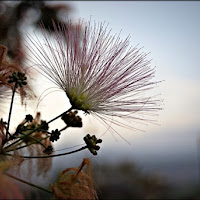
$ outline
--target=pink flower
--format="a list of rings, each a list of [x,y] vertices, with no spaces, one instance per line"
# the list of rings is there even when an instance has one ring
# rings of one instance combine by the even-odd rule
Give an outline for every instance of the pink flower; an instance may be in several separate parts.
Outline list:
[[[33,56],[29,59],[37,69],[46,77],[56,84],[60,89],[64,91],[69,99],[71,104],[74,109],[82,110],[88,113],[92,113],[105,118],[113,116],[122,117],[128,117],[141,120],[145,119],[144,115],[160,110],[159,101],[149,95],[144,94],[155,87],[156,82],[151,81],[155,73],[155,69],[151,68],[150,61],[146,58],[147,54],[143,53],[137,46],[133,48],[130,45],[129,36],[125,40],[121,40],[119,35],[111,36],[110,31],[107,31],[107,27],[102,23],[91,25],[91,22],[80,21],[74,26],[70,20],[66,23],[58,24],[53,23],[55,31],[55,36],[45,31],[43,26],[41,26],[44,40],[34,39],[29,35],[28,37],[34,48],[27,45]]]

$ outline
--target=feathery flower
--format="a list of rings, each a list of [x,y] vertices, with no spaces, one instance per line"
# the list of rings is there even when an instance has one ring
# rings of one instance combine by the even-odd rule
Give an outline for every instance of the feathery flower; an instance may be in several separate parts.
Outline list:
[[[42,34],[44,40],[34,39],[28,34],[28,39],[31,43],[26,47],[31,51],[32,55],[29,59],[35,67],[41,73],[65,92],[70,101],[72,108],[95,114],[103,119],[114,116],[121,117],[129,117],[140,120],[145,120],[147,119],[143,116],[151,111],[153,112],[160,109],[159,100],[155,100],[154,96],[149,96],[145,97],[145,92],[153,88],[157,82],[151,81],[156,71],[150,65],[150,60],[147,59],[147,54],[143,53],[137,46],[133,48],[130,46],[129,35],[125,40],[121,40],[119,35],[112,36],[103,23],[96,24],[92,27],[91,22],[85,22],[81,20],[74,26],[70,20],[66,23],[56,24],[52,21],[55,31],[55,37],[46,32],[43,25]]]
[[[55,199],[65,200],[72,199],[97,199],[97,195],[95,190],[94,183],[92,175],[92,168],[90,160],[86,158],[84,158],[82,164],[77,168],[68,168],[60,172],[57,182],[51,185],[51,188],[55,196]],[[84,165],[87,168],[83,170]]]
[[[13,83],[12,85],[10,81],[9,83],[9,75],[10,77],[13,73],[14,72],[19,72],[27,75],[27,70],[18,65],[17,60],[9,61],[7,58],[7,50],[8,50],[6,46],[0,45],[0,103],[1,103],[10,96],[11,96],[10,91],[13,90]],[[16,91],[20,94],[21,100],[21,102],[24,103],[24,99],[27,97],[31,99],[35,96],[33,92],[30,87],[31,86],[26,85],[25,87],[21,88],[20,88]]]

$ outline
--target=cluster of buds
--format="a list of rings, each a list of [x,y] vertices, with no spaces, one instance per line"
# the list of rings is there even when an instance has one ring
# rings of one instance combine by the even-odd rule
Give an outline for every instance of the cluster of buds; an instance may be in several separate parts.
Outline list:
[[[52,132],[50,134],[50,141],[55,142],[53,141],[57,141],[60,137],[60,133],[61,134],[59,130],[57,129],[54,131],[53,129]]]
[[[93,155],[97,155],[97,152],[100,148],[101,147],[96,144],[98,143],[102,143],[102,140],[101,139],[97,139],[95,135],[91,136],[88,134],[84,137],[84,140],[89,150]]]
[[[27,114],[25,118],[26,122],[32,122],[33,120],[33,116],[29,114],[28,115]]]
[[[47,122],[45,120],[41,120],[41,124],[39,126],[38,130],[44,132],[48,131],[49,127]]]
[[[64,115],[63,115],[61,119],[66,123],[68,127],[82,127],[82,119],[77,115],[78,113],[78,111],[70,111],[70,112]]]
[[[22,87],[23,85],[27,85],[27,81],[26,83],[27,78],[24,73],[20,72],[13,72],[13,74],[11,75],[9,75],[9,79],[8,83],[14,83],[17,85],[14,87],[18,88],[18,86]]]
[[[27,132],[25,131],[37,129],[37,131],[39,131],[44,132],[44,133],[48,131],[49,127],[46,121],[43,120],[42,119],[40,124],[30,123],[33,122],[33,116],[29,114],[27,115],[26,116],[24,122],[23,122],[17,126],[17,128],[14,134],[10,136],[9,140],[15,139],[18,134],[22,134]],[[29,138],[24,139],[26,140]]]
[[[43,152],[44,153],[49,155],[53,152],[53,148],[50,144],[49,146],[47,146]]]

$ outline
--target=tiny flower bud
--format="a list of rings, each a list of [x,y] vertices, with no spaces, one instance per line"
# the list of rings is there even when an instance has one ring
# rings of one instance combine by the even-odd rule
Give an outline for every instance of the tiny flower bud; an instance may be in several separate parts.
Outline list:
[[[22,87],[22,86],[27,84],[26,79],[27,81],[27,78],[24,73],[20,72],[13,72],[13,74],[8,76],[10,77],[9,78],[8,83],[15,83],[16,85],[16,89],[18,86]]]
[[[98,143],[102,143],[102,139],[98,139],[97,142]]]
[[[100,143],[103,141],[100,139],[97,140],[96,136],[95,135],[91,136],[88,134],[84,137],[84,140],[89,150],[93,155],[97,155],[97,152],[100,148],[101,147],[95,144]]]
[[[43,152],[46,154],[50,155],[53,151],[53,147],[50,145],[47,147],[46,148]]]
[[[64,115],[63,115],[61,119],[66,123],[68,127],[82,127],[82,120],[78,115],[77,117],[78,112],[76,111],[72,111],[68,113]]]
[[[32,122],[33,120],[33,116],[29,114],[28,115],[27,114],[25,118],[26,122]]]
[[[51,141],[53,142],[58,140],[61,133],[57,130],[59,129],[56,129],[54,132],[54,129],[51,133],[50,140]]]
[[[46,132],[49,128],[49,127],[46,121],[42,120],[41,119],[41,124],[39,130],[43,132]]]

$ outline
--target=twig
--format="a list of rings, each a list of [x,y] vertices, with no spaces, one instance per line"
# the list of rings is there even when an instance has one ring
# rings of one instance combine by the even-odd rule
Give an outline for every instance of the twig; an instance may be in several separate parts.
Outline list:
[[[6,141],[7,139],[8,133],[10,136],[9,129],[11,116],[13,104],[15,92],[16,90],[17,83],[15,83],[13,91],[12,96],[10,107],[8,119],[8,124],[6,130]]]
[[[34,184],[21,179],[14,176],[5,172],[4,173],[5,175],[16,180],[20,181],[21,182],[29,185],[39,189],[52,194],[54,193],[52,191],[42,187]]]
[[[13,145],[17,143],[26,137],[27,137],[34,132],[41,128],[41,126],[38,126],[37,128],[32,131],[22,138],[18,139],[18,140],[3,148],[6,149]],[[61,114],[49,121],[46,123],[48,124],[59,118],[73,109],[73,107],[71,107],[71,108]]]
[[[81,148],[73,151],[59,154],[52,155],[42,156],[24,156],[18,155],[17,157],[30,159],[43,158],[58,157],[60,156],[72,154],[83,150],[89,147],[85,146]],[[13,157],[16,155],[10,154],[5,153],[1,155],[9,156],[13,156]]]

